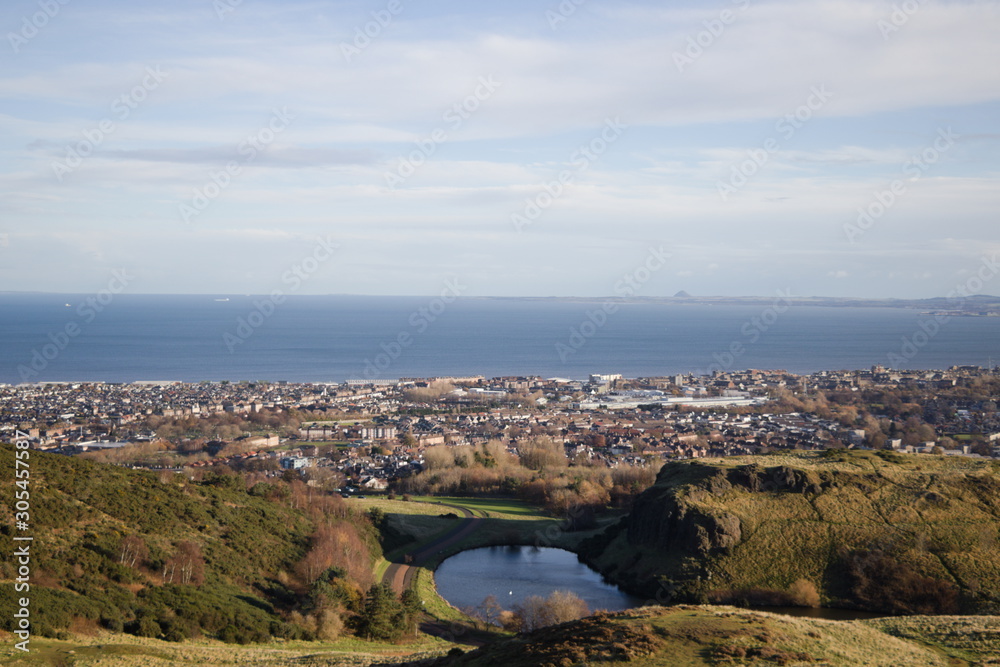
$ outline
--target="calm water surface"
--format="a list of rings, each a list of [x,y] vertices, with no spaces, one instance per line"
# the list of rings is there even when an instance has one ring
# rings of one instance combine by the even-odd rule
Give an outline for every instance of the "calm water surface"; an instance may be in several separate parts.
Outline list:
[[[436,571],[435,580],[439,594],[457,608],[473,607],[481,603],[486,596],[493,595],[504,609],[510,609],[532,595],[546,597],[556,590],[573,592],[587,603],[592,611],[600,609],[617,611],[641,605],[643,601],[633,597],[604,582],[601,575],[579,561],[576,554],[561,549],[516,546],[479,548],[460,553],[445,560]]]
[[[476,607],[489,595],[495,596],[500,605],[508,610],[529,596],[546,597],[556,590],[573,592],[587,603],[592,612],[599,609],[618,611],[643,605],[646,601],[623,592],[616,587],[605,583],[601,575],[579,561],[574,553],[560,549],[516,546],[512,547],[491,547],[469,550],[446,559],[434,574],[439,594],[456,608]],[[838,609],[817,609],[794,607],[752,607],[757,610],[792,616],[838,620],[851,620],[877,617],[881,614]]]
[[[408,297],[290,296],[281,305],[258,312],[262,297],[162,296],[119,295],[99,312],[87,305],[87,295],[0,294],[0,382],[80,380],[122,382],[141,380],[285,380],[297,382],[341,382],[347,379],[417,377],[452,375],[536,375],[585,379],[591,373],[621,373],[629,377],[747,368],[782,369],[797,373],[894,365],[892,359],[929,317],[911,309],[794,307],[763,324],[761,307],[648,304],[624,304],[598,328],[587,318],[600,304],[575,302],[467,298],[438,309],[432,299]],[[902,366],[928,369],[1000,360],[1000,318],[955,317],[919,348]],[[68,325],[75,334],[70,341],[63,336]]]

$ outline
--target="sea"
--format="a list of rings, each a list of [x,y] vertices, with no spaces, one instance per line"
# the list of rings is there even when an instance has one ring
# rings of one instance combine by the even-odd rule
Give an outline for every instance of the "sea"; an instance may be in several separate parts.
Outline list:
[[[329,296],[203,296],[0,293],[0,382],[10,384],[26,382],[240,381],[339,382],[354,379],[483,375],[487,377],[521,375],[583,379],[594,373],[620,373],[628,378],[747,369],[780,369],[795,373],[868,368],[874,365],[903,369],[941,369],[956,365],[990,366],[1000,358],[1000,317],[944,317],[909,309],[795,306],[782,303],[738,306],[492,298]]]

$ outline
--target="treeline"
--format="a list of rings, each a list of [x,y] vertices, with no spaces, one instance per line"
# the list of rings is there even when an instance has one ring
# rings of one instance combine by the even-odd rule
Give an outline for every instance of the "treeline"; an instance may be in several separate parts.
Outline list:
[[[425,454],[425,470],[418,475],[400,480],[395,487],[396,492],[423,495],[466,495],[515,497],[543,507],[560,516],[579,513],[581,509],[601,511],[609,507],[627,507],[636,496],[654,483],[660,464],[608,468],[603,466],[572,463],[567,459],[563,445],[545,436],[524,439],[517,445],[517,454],[512,454],[502,442],[494,441],[474,446],[441,446],[428,448]]]

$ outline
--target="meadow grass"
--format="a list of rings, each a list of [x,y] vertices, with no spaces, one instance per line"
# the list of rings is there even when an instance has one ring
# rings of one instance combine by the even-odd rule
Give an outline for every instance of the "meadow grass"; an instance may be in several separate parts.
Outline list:
[[[275,642],[268,644],[241,646],[203,639],[176,643],[121,634],[101,633],[92,637],[78,636],[69,640],[33,638],[29,654],[9,650],[0,660],[0,665],[75,667],[136,667],[202,664],[207,665],[251,665],[266,667],[293,664],[330,667],[361,667],[398,660],[408,660],[441,655],[455,644],[424,634],[400,644],[368,642],[349,637],[333,642]]]
[[[542,509],[517,499],[489,498],[439,497],[427,497],[421,496],[413,499],[423,502],[438,502],[466,508],[478,517],[489,518],[518,519],[531,520],[542,518],[546,518],[550,516]]]

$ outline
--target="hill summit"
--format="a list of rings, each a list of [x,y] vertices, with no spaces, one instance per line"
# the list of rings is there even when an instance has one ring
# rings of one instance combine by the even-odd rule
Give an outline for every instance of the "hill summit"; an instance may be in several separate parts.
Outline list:
[[[1000,551],[997,546],[1000,523],[1000,464],[988,460],[862,451],[834,450],[668,463],[660,472],[655,485],[637,497],[630,515],[581,545],[582,556],[611,580],[655,603],[696,602],[844,607],[894,614],[995,613],[1000,607]]]

